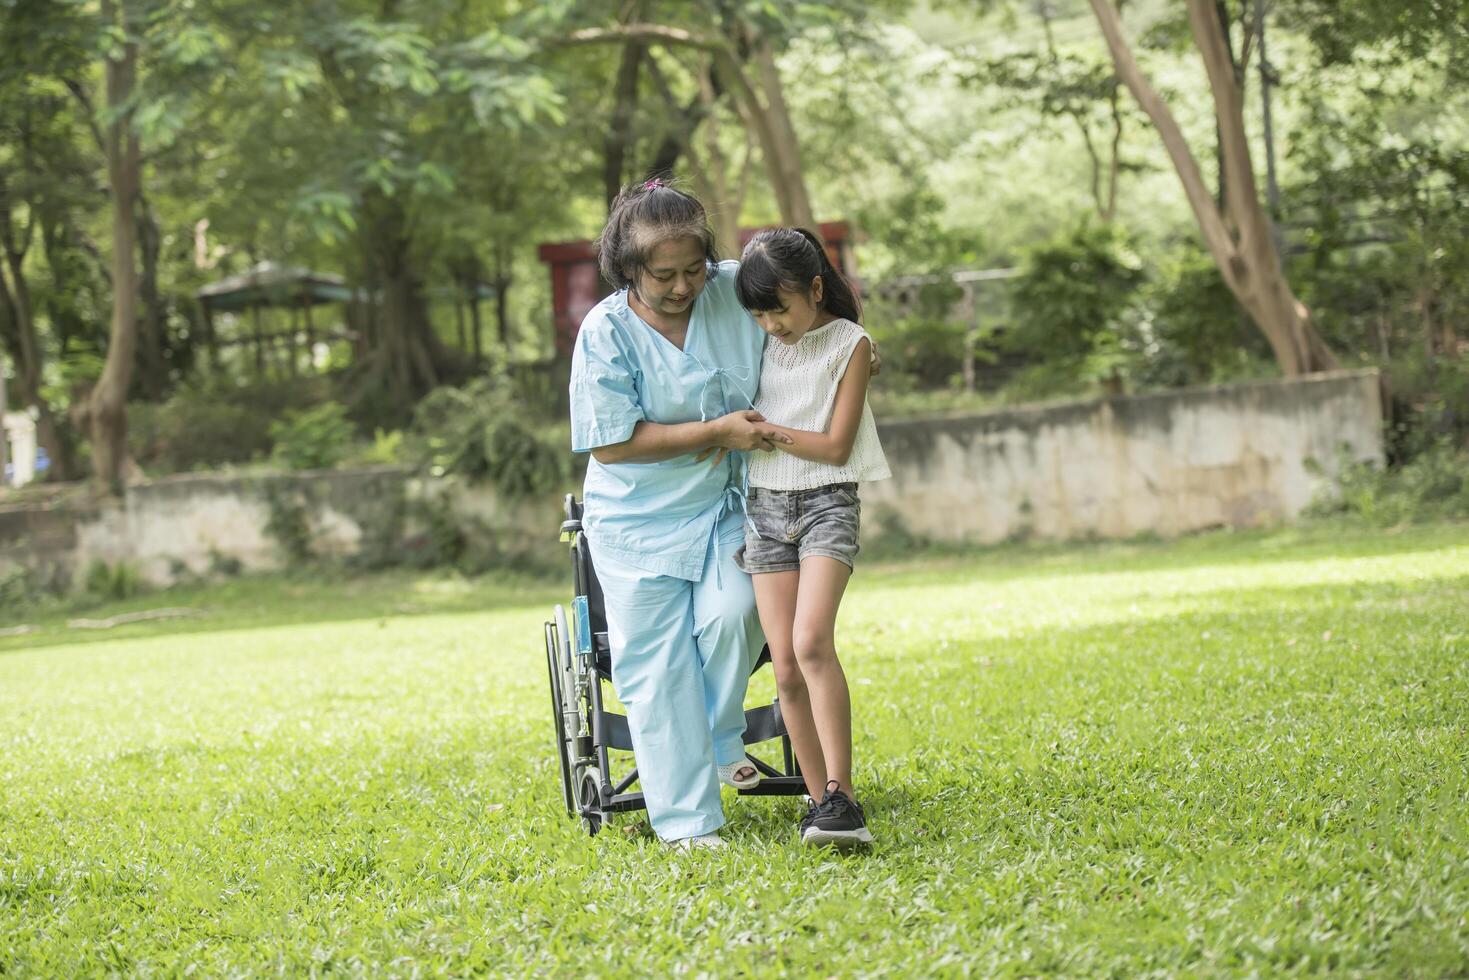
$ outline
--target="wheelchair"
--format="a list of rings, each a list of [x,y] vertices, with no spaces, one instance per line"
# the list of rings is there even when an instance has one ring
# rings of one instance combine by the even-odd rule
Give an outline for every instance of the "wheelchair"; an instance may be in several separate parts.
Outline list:
[[[567,813],[578,818],[588,835],[597,835],[612,814],[646,809],[643,793],[631,790],[639,776],[635,767],[614,781],[612,763],[626,764],[625,758],[612,757],[611,752],[631,753],[633,747],[627,717],[604,708],[603,684],[611,681],[611,661],[602,591],[597,581],[581,524],[582,504],[569,493],[564,500],[565,520],[561,527],[561,540],[570,546],[574,588],[570,612],[560,603],[554,607],[552,619],[544,624],[546,655],[554,729],[554,741]],[[744,740],[750,762],[763,776],[758,786],[737,791],[741,795],[802,795],[807,791],[781,717],[778,699],[771,704],[747,710]],[[778,739],[781,756],[778,768],[750,751],[748,747]],[[767,645],[752,669],[752,673],[771,661]]]

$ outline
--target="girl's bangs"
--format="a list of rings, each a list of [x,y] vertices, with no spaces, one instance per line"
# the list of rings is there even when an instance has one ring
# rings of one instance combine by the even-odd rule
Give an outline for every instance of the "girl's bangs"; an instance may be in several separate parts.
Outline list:
[[[746,310],[757,311],[780,310],[783,305],[779,297],[779,289],[783,287],[790,289],[789,284],[782,283],[771,266],[765,253],[760,252],[741,262],[735,281],[737,299]]]

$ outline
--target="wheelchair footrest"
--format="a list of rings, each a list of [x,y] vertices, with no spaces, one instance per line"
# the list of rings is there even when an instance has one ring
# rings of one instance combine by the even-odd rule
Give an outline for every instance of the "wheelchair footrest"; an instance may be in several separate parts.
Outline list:
[[[646,805],[642,791],[615,795],[603,806],[603,812],[628,812],[646,809]]]
[[[787,796],[802,795],[806,793],[806,787],[803,777],[796,775],[792,776],[764,777],[754,788],[737,790],[738,794],[742,796],[759,796],[768,795]]]

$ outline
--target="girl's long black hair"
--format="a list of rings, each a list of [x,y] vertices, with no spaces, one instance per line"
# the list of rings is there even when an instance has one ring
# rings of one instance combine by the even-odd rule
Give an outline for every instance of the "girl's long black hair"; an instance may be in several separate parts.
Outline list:
[[[816,276],[820,275],[823,285],[823,295],[819,305],[827,312],[855,323],[860,322],[861,306],[848,280],[832,265],[822,244],[815,234],[803,228],[783,227],[760,231],[745,246],[736,280],[736,294],[742,306],[751,311],[777,310],[783,307],[778,295],[779,288],[798,293],[808,293]]]

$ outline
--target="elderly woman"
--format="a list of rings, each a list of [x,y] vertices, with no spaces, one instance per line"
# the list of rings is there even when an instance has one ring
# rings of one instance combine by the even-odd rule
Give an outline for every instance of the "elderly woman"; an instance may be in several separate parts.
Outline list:
[[[745,788],[759,781],[743,752],[743,703],[750,668],[764,643],[750,580],[732,561],[742,541],[745,451],[791,442],[752,410],[765,336],[739,304],[733,291],[736,262],[717,263],[705,209],[695,198],[655,179],[624,191],[614,203],[597,247],[602,275],[619,289],[587,314],[575,344],[570,385],[573,450],[591,453],[584,490],[583,526],[605,598],[614,687],[626,707],[642,789],[652,826],[661,839],[681,846],[722,847],[719,781]]]

